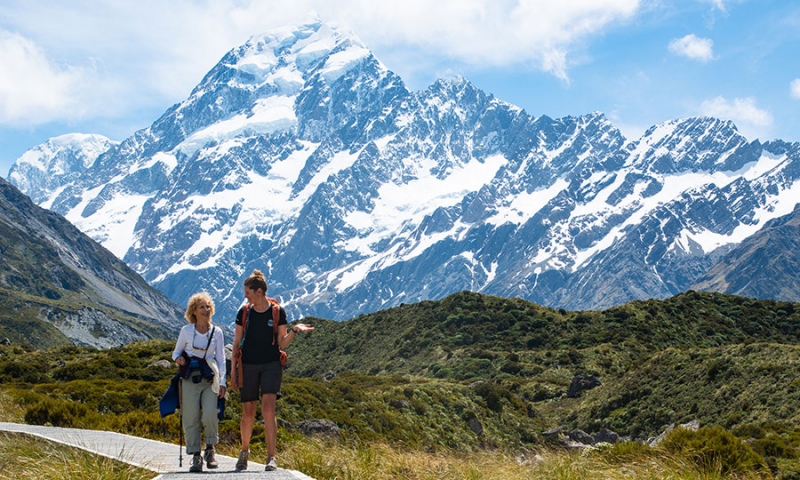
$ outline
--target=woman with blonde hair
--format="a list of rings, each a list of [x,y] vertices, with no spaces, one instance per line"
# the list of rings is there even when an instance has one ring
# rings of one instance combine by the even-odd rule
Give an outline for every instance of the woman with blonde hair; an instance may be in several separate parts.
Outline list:
[[[193,456],[189,472],[202,472],[204,459],[208,468],[213,469],[218,467],[214,445],[218,443],[218,414],[217,409],[218,399],[224,398],[226,391],[226,361],[222,328],[212,325],[212,317],[214,313],[214,304],[209,294],[202,292],[194,295],[189,299],[185,317],[189,323],[181,329],[172,356],[181,369],[181,413],[186,439],[186,453]],[[206,447],[204,458],[201,455],[202,429],[205,430]]]

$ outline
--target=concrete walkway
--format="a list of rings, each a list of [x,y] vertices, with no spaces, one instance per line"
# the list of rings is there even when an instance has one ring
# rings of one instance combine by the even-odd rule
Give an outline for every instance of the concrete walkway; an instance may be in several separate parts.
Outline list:
[[[302,480],[315,480],[298,471],[282,469],[272,472],[264,472],[264,465],[250,461],[247,470],[240,472],[235,471],[236,458],[220,455],[216,455],[220,468],[213,470],[204,469],[204,473],[188,473],[191,457],[183,453],[183,466],[179,468],[179,449],[178,445],[112,432],[67,428],[39,426],[0,422],[0,431],[27,434],[63,444],[117,460],[158,473],[157,480],[207,480],[211,477],[222,480],[237,479]]]

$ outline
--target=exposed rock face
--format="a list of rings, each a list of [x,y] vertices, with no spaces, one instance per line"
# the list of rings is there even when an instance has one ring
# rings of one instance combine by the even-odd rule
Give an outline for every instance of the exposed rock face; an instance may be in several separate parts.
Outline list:
[[[578,397],[581,392],[587,390],[600,386],[602,383],[595,377],[591,375],[576,375],[573,379],[568,390],[567,397],[572,398]]]
[[[75,344],[104,348],[152,338],[173,338],[183,324],[182,309],[146,283],[142,278],[107,250],[84,234],[58,214],[39,207],[12,185],[0,177],[0,286],[11,293],[5,297],[12,305],[7,310],[18,312],[20,325],[33,321],[44,322]],[[38,337],[40,328],[33,328],[17,340],[43,347]]]
[[[608,443],[617,443],[620,439],[619,435],[615,432],[605,428],[604,428],[592,435],[592,444],[603,442]]]
[[[41,204],[59,212],[126,262],[154,286],[181,305],[197,290],[207,289],[217,301],[217,320],[230,324],[241,301],[241,282],[256,267],[266,272],[273,293],[294,317],[310,315],[340,320],[406,303],[439,298],[464,290],[529,300],[549,307],[598,310],[637,299],[666,298],[695,286],[761,298],[800,301],[796,239],[789,230],[753,244],[746,265],[730,256],[717,271],[718,260],[769,223],[794,211],[800,168],[800,143],[747,141],[731,122],[705,117],[671,120],[649,128],[640,139],[627,139],[601,112],[561,118],[537,117],[496,98],[462,78],[440,80],[422,91],[412,92],[353,35],[317,21],[260,36],[230,51],[205,77],[187,99],[167,109],[154,123],[89,161],[75,159],[50,163],[69,165],[71,173],[42,182],[40,170],[17,167],[11,179]],[[45,148],[38,155],[46,165]]]
[[[574,448],[581,449],[602,443],[613,444],[623,441],[619,434],[609,429],[603,428],[591,435],[580,429],[574,429],[565,434],[564,429],[560,427],[543,432],[543,436],[551,441],[556,443],[565,448]],[[655,446],[659,444],[669,432],[676,428],[683,428],[695,431],[699,429],[699,422],[695,420],[678,426],[670,425],[659,435],[644,442],[651,446]]]
[[[582,444],[587,445],[591,445],[595,443],[593,437],[582,430],[578,429],[570,431],[567,435],[569,439]]]
[[[468,420],[467,424],[469,427],[475,434],[480,436],[483,432],[483,428],[482,423],[475,417],[473,417]]]
[[[340,432],[339,428],[333,421],[325,419],[315,419],[313,420],[307,420],[299,422],[293,424],[293,427],[308,436],[317,435],[323,435],[338,436]]]
[[[53,309],[42,309],[39,318],[48,321],[73,341],[76,345],[89,346],[97,348],[109,348],[152,338],[145,332],[137,330],[130,326],[113,321],[104,312],[89,308],[84,308],[73,314],[69,314]]]

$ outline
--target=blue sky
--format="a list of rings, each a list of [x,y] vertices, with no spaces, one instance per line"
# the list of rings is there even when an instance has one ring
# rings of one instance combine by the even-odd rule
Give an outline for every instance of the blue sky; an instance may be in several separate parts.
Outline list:
[[[11,165],[23,152],[53,136],[75,132],[101,134],[119,141],[156,120],[169,106],[186,98],[191,90],[227,51],[273,28],[303,21],[312,11],[323,20],[354,31],[387,67],[401,76],[412,91],[423,89],[439,78],[460,75],[499,98],[526,109],[530,114],[557,117],[602,111],[630,139],[638,138],[648,127],[672,119],[703,115],[733,120],[748,139],[800,141],[800,2],[790,0],[404,0],[150,0],[4,0],[0,8],[0,176],[6,177]]]

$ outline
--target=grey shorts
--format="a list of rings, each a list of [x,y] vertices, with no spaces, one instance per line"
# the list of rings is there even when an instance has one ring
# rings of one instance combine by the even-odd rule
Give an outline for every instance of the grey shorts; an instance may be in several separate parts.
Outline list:
[[[255,401],[265,394],[276,394],[278,399],[282,396],[280,389],[282,381],[282,368],[279,361],[275,361],[264,364],[243,364],[243,386],[240,390],[240,401],[245,402]]]

